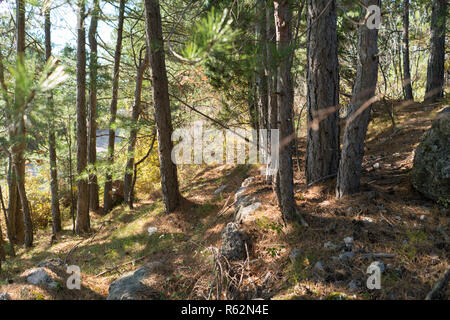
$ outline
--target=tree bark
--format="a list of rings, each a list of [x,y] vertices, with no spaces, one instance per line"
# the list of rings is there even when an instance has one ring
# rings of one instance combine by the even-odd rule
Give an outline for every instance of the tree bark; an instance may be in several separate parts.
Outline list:
[[[278,48],[278,52],[282,53],[282,59],[279,63],[277,89],[278,97],[280,140],[279,165],[279,181],[281,201],[281,209],[284,220],[292,220],[295,216],[295,212],[292,159],[292,155],[294,134],[292,117],[293,113],[293,90],[291,70],[290,53],[292,33],[291,20],[292,17],[291,4],[289,0],[281,0],[279,1],[274,1],[274,12],[276,31],[276,39]]]
[[[20,243],[24,242],[27,247],[31,247],[33,242],[33,235],[32,224],[28,201],[26,196],[25,187],[25,161],[23,157],[26,147],[26,134],[23,110],[26,102],[26,94],[16,78],[14,105],[14,114],[12,118],[13,125],[11,126],[10,137],[12,141],[11,152],[11,171],[14,181],[10,198],[10,220],[14,222],[14,229],[16,240]],[[25,2],[22,0],[16,0],[16,39],[17,65],[24,64],[25,42]],[[20,223],[20,214],[18,200],[22,209],[22,218],[23,224]],[[24,229],[24,235],[23,240],[21,229],[22,225]]]
[[[149,58],[151,70],[153,93],[153,100],[155,111],[155,118],[157,127],[159,155],[163,201],[165,206],[166,212],[172,212],[178,205],[181,199],[177,174],[177,168],[171,159],[171,154],[173,146],[171,138],[173,128],[172,126],[167,74],[165,62],[160,10],[159,0],[144,0],[147,41],[147,49],[149,53]]]
[[[89,79],[90,79],[89,86],[89,95],[88,126],[88,162],[94,172],[89,175],[89,209],[96,212],[99,208],[99,189],[95,170],[97,157],[96,150],[96,137],[97,125],[96,121],[97,107],[97,86],[98,64],[98,47],[96,38],[99,12],[99,0],[94,0],[93,5],[93,11],[88,36],[90,48],[90,61],[89,70],[90,74]]]
[[[265,0],[256,0],[256,31],[257,63],[256,77],[257,101],[257,105],[259,124],[259,129],[268,129],[268,87],[267,52],[266,48],[267,44],[266,23],[266,13],[265,15],[266,4]]]
[[[15,257],[15,251],[13,238],[11,233],[11,229],[9,221],[7,214],[7,210],[4,203],[3,196],[3,192],[1,186],[0,187],[0,200],[1,208],[3,212],[5,220],[6,227],[6,231],[8,239],[10,243],[11,253],[12,256]]]
[[[330,4],[330,0],[308,0],[308,64],[307,81],[308,86],[307,99],[308,127],[306,161],[306,180],[308,184],[329,175],[337,173],[339,158],[339,70],[337,44],[337,24],[336,4],[334,0]]]
[[[377,82],[379,57],[377,44],[378,36],[378,29],[369,30],[365,24],[360,26],[358,33],[359,52],[358,57],[357,75],[349,108],[349,112],[344,133],[342,152],[337,179],[336,193],[338,198],[360,191],[361,166],[364,154],[364,143],[369,122],[370,112],[373,96],[374,98]],[[362,0],[365,6],[376,5],[381,6],[381,0]]]
[[[128,159],[126,165],[124,179],[124,194],[125,202],[130,206],[132,206],[132,198],[133,190],[132,186],[133,174],[133,170],[135,162],[135,150],[138,130],[137,125],[141,112],[141,98],[143,79],[145,71],[148,67],[148,54],[146,54],[143,61],[140,63],[136,77],[135,91],[134,96],[134,103],[132,113],[132,121],[133,125],[131,129],[129,138],[128,155]]]
[[[114,62],[113,84],[112,93],[112,98],[110,106],[110,122],[109,127],[108,150],[108,164],[111,169],[114,161],[115,135],[115,126],[117,111],[119,76],[122,47],[122,39],[124,18],[125,6],[125,0],[120,0],[118,29],[117,32],[117,38]],[[112,174],[110,168],[106,176],[106,181],[104,187],[104,213],[108,213],[112,208]]]
[[[274,16],[274,7],[272,6],[268,7],[266,17],[267,21],[266,25],[267,29],[267,56],[269,69],[268,82],[268,107],[269,129],[277,129],[279,128],[277,86],[278,73],[276,64],[276,58],[273,53],[273,49],[276,48],[276,36]],[[276,196],[278,205],[281,207],[281,198],[279,180],[279,176],[278,172],[272,172],[271,178],[272,188]],[[272,149],[269,150],[272,154]],[[270,143],[269,145],[271,149]]]
[[[409,0],[404,0],[403,5],[403,80],[403,88],[404,96],[405,100],[414,100],[412,88],[410,66],[409,40]]]
[[[444,65],[445,61],[445,44],[447,0],[432,0],[432,7],[431,29],[430,52],[427,71],[427,80],[425,97],[425,101],[432,103],[438,99],[443,97],[444,89],[444,75],[445,69]]]
[[[59,203],[58,186],[56,144],[56,140],[54,128],[51,123],[49,126],[49,151],[50,173],[51,179],[50,183],[51,199],[52,221],[52,232],[55,234],[61,231],[61,219]],[[50,7],[47,7],[45,13],[45,38],[46,58],[47,62],[51,57],[51,30]],[[47,104],[51,117],[55,117],[54,107],[53,94],[50,90],[47,97]]]
[[[86,233],[90,231],[89,203],[88,180],[85,176],[87,164],[87,137],[86,114],[86,51],[85,28],[85,0],[78,0],[79,9],[77,27],[77,96],[76,100],[77,116],[77,190],[77,209],[76,232],[80,234]]]

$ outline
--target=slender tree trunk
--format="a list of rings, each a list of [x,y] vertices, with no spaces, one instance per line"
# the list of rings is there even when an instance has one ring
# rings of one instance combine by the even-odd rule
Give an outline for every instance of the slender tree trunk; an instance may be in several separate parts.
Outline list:
[[[430,49],[430,53],[428,62],[427,77],[425,100],[432,103],[443,96],[444,90],[444,75],[445,69],[444,65],[445,61],[445,44],[447,0],[432,0],[432,7],[431,32]]]
[[[149,52],[149,58],[151,70],[153,91],[153,99],[157,129],[162,191],[166,212],[171,212],[177,207],[181,199],[177,174],[177,168],[171,159],[171,154],[173,146],[171,138],[173,129],[172,125],[169,95],[168,90],[168,83],[164,53],[164,45],[163,41],[159,0],[144,0],[145,10],[146,29],[147,39],[147,49]]]
[[[269,129],[279,129],[279,119],[277,89],[278,70],[276,58],[273,53],[273,49],[276,48],[276,36],[274,16],[274,8],[273,5],[267,8],[267,16],[266,14],[268,32],[267,33],[268,44],[267,51],[269,71],[268,82],[268,107]],[[271,180],[272,184],[272,188],[277,198],[277,203],[281,208],[281,198],[279,180],[279,171],[272,173]]]
[[[330,175],[337,173],[339,158],[339,70],[337,46],[337,24],[336,4],[334,0],[330,4],[330,0],[308,0],[308,71],[307,76],[308,88],[307,99],[308,127],[306,161],[306,181],[310,183]]]
[[[10,229],[11,231],[11,229],[7,214],[7,210],[4,203],[3,196],[3,192],[1,186],[0,187],[0,199],[1,207],[5,219],[6,229],[7,236],[10,243],[11,250],[11,254],[14,258],[15,256],[15,251],[13,238]]]
[[[259,129],[268,129],[268,86],[267,53],[266,16],[265,12],[266,6],[266,0],[256,0],[256,20],[257,18],[256,27],[256,36],[257,40],[256,44],[257,50],[257,73],[256,71],[257,104],[259,123]]]
[[[148,54],[146,54],[144,60],[140,63],[136,77],[135,91],[134,96],[134,103],[132,113],[132,121],[133,125],[130,134],[129,138],[128,155],[128,159],[126,165],[124,179],[124,194],[125,202],[130,206],[132,206],[132,198],[133,190],[132,186],[133,174],[133,170],[135,162],[135,150],[138,130],[137,125],[141,112],[141,98],[143,79],[145,71],[148,67]]]
[[[116,48],[114,62],[114,70],[113,79],[112,98],[110,108],[110,123],[109,128],[108,151],[108,165],[112,167],[114,160],[115,136],[115,126],[117,110],[120,63],[121,58],[123,26],[124,20],[125,4],[126,0],[120,0],[119,17],[117,36]],[[112,174],[110,169],[108,171],[104,188],[104,212],[107,213],[112,210]]]
[[[56,141],[54,128],[51,123],[49,126],[49,153],[50,171],[51,179],[50,184],[51,198],[52,220],[52,227],[53,235],[61,231],[61,220],[59,203],[58,186],[57,164],[56,147]],[[46,58],[47,62],[51,57],[51,28],[50,11],[50,7],[47,7],[45,14],[45,38]],[[53,96],[52,92],[49,92],[47,98],[47,106],[53,119],[55,117]]]
[[[409,40],[409,0],[404,0],[403,3],[403,80],[404,78],[403,88],[404,96],[405,100],[414,100],[412,88],[410,66]]]
[[[15,151],[11,149],[11,155],[9,156],[8,179],[9,198],[8,201],[8,219],[10,223],[11,233],[15,244],[23,244],[25,237],[25,228],[23,222],[19,193],[17,183],[18,178],[15,172],[12,155]],[[16,0],[16,19],[17,63],[20,63],[24,56],[25,44],[25,7],[23,1]],[[21,97],[20,90],[16,84],[14,108],[23,103],[24,97]],[[9,137],[10,141],[17,140],[16,124],[14,125],[9,132]],[[7,115],[8,120],[13,123],[23,121],[23,116],[20,116],[18,120],[15,119],[14,113]],[[16,152],[23,155],[23,145],[20,141],[15,143]],[[23,171],[23,176],[26,174]]]
[[[25,161],[23,157],[26,147],[26,139],[25,124],[23,110],[26,102],[26,98],[21,85],[16,81],[14,105],[15,113],[19,114],[14,116],[12,132],[9,136],[14,140],[11,149],[12,171],[15,176],[15,182],[18,194],[13,195],[16,201],[20,199],[20,205],[22,206],[23,224],[25,231],[24,242],[27,247],[31,247],[33,242],[33,234],[31,216],[28,202],[25,190]],[[17,64],[24,64],[25,42],[25,2],[22,0],[16,0],[16,30],[17,50]],[[14,215],[15,223],[19,222],[18,221],[17,211],[12,211],[10,214]],[[18,208],[13,206],[14,210]]]
[[[366,25],[361,25],[359,29],[358,49],[359,51],[358,58],[357,75],[349,108],[349,113],[344,133],[343,144],[341,159],[338,173],[336,193],[338,198],[360,191],[361,166],[364,154],[364,143],[369,122],[370,112],[373,97],[374,97],[377,83],[378,73],[378,62],[379,62],[377,41],[378,39],[378,29],[368,29]],[[362,0],[366,6],[375,5],[381,6],[380,0]]]
[[[99,12],[99,0],[94,0],[93,5],[93,9],[88,36],[90,48],[90,59],[89,70],[90,74],[89,79],[90,79],[89,86],[88,135],[88,162],[93,172],[89,176],[89,209],[96,212],[99,208],[99,189],[97,180],[97,176],[95,172],[97,156],[96,151],[96,137],[97,125],[96,121],[97,107],[97,86],[98,64],[98,47],[96,38]]]
[[[21,165],[24,164],[24,158],[19,158],[13,157],[13,161],[16,174],[18,178],[17,183],[23,214],[23,218],[25,229],[25,237],[24,242],[26,247],[32,247],[33,243],[33,227],[30,208],[26,193],[24,176],[20,176],[24,170],[22,170]]]
[[[85,177],[87,164],[87,137],[86,114],[86,55],[85,24],[85,0],[78,0],[79,9],[77,27],[77,97],[76,101],[77,113],[77,172],[78,176],[77,183],[77,209],[76,232],[80,234],[90,232],[89,204],[88,179]]]
[[[291,70],[290,54],[286,54],[290,49],[292,34],[292,12],[290,0],[281,0],[279,1],[274,1],[274,12],[276,31],[276,38],[279,52],[283,54],[282,59],[279,64],[277,88],[280,126],[279,176],[279,180],[281,200],[281,211],[285,220],[292,220],[295,216],[295,209],[293,185],[293,178],[292,157],[294,133],[293,126],[293,90]]]

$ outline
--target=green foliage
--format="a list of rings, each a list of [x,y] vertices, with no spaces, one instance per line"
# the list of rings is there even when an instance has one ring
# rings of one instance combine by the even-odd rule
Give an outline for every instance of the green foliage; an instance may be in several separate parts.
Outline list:
[[[226,9],[221,13],[216,13],[214,8],[212,8],[208,15],[195,24],[191,34],[191,39],[185,47],[182,53],[185,58],[193,62],[199,62],[208,59],[210,53],[219,52],[229,52],[233,47],[233,42],[239,34],[239,32],[232,29],[231,25],[233,21],[229,17],[228,10]]]

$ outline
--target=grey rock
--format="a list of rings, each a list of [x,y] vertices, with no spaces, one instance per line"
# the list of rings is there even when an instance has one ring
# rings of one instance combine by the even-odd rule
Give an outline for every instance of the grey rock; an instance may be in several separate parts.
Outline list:
[[[243,260],[246,256],[245,244],[247,239],[247,235],[243,231],[239,230],[238,224],[234,222],[229,222],[222,232],[222,243],[221,252],[227,259],[232,260]]]
[[[339,246],[330,241],[329,241],[324,244],[324,248],[333,250],[337,250],[339,247]]]
[[[240,198],[242,197],[244,192],[245,192],[247,188],[246,187],[243,187],[239,188],[235,194],[235,201],[236,203],[239,199]]]
[[[385,264],[379,261],[375,261],[371,263],[370,267],[374,266],[379,268],[381,273],[384,273],[386,269],[385,265],[383,265]]]
[[[255,200],[251,195],[247,195],[245,196],[239,197],[236,201],[234,205],[235,212],[237,213],[240,209],[242,207],[248,206],[249,205],[256,201]]]
[[[339,255],[339,260],[343,262],[347,262],[354,258],[355,254],[354,252],[344,252]]]
[[[227,185],[223,185],[221,186],[214,191],[214,195],[218,195],[220,194],[224,191],[225,191],[228,186]]]
[[[351,237],[348,237],[344,238],[344,243],[347,245],[352,245],[354,241],[355,240]]]
[[[260,202],[256,202],[248,206],[242,207],[241,207],[237,213],[235,218],[235,222],[240,222],[244,221],[261,206],[261,203]]]
[[[0,292],[0,301],[11,300],[11,298],[8,293],[4,292]]]
[[[358,287],[359,287],[357,282],[355,280],[351,280],[348,285],[348,286],[350,290],[350,291],[354,291],[358,289]]]
[[[145,277],[149,275],[151,271],[157,264],[162,264],[159,262],[154,262],[138,269],[133,272],[129,272],[113,282],[110,286],[108,295],[107,300],[159,300],[164,297],[162,294],[153,288],[144,281]]]
[[[314,270],[321,272],[324,271],[324,267],[321,261],[317,261],[319,262],[316,262],[314,266]]]
[[[253,177],[250,177],[246,179],[242,182],[241,187],[248,187],[252,182],[253,184],[254,179]]]
[[[425,196],[430,199],[437,201],[442,200],[450,200],[450,107],[447,107],[436,116],[432,123],[432,128],[425,133],[422,141],[415,151],[414,162],[413,168],[411,174],[412,182],[415,188]]]
[[[27,278],[27,282],[34,285],[43,284],[50,284],[52,281],[47,271],[43,268],[34,268],[29,271]]]
[[[291,250],[289,254],[289,257],[292,263],[295,263],[300,256],[300,250],[297,248],[295,248]]]

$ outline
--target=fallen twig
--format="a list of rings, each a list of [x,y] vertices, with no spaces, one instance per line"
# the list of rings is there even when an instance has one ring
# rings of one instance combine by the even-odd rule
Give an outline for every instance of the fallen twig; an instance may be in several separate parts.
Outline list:
[[[112,267],[100,273],[95,276],[96,278],[108,273],[126,265],[131,264],[133,264],[144,259],[145,258],[149,256],[143,256],[141,257],[140,257],[131,261],[126,262]]]
[[[443,276],[435,283],[432,289],[427,295],[425,299],[426,300],[431,300],[436,298],[441,290],[444,289],[445,286],[447,286],[450,279],[450,268],[448,268],[445,272]]]

